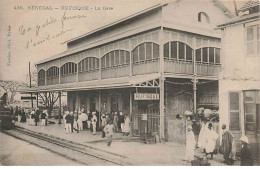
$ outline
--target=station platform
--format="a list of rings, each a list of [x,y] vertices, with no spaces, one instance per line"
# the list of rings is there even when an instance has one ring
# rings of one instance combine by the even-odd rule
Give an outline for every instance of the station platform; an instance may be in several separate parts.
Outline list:
[[[99,130],[94,136],[90,130],[84,130],[77,133],[76,132],[72,133],[66,134],[64,124],[58,124],[58,121],[55,119],[48,120],[56,123],[45,126],[41,126],[41,123],[37,126],[31,126],[28,121],[24,123],[17,122],[16,125],[18,126],[32,131],[50,135],[71,141],[87,145],[97,149],[127,157],[132,163],[136,165],[149,166],[153,165],[166,166],[188,166],[192,164],[183,160],[185,157],[185,145],[183,145],[171,142],[167,142],[152,144],[146,144],[142,142],[137,137],[125,136],[121,133],[114,133],[113,141],[110,147],[107,147],[106,138],[101,138],[101,133]],[[209,160],[212,166],[223,166],[227,164],[222,163],[223,159],[221,154],[217,154],[219,155],[214,156],[213,160]],[[205,156],[198,148],[195,152],[195,155],[200,157]],[[238,166],[238,161],[234,164]]]

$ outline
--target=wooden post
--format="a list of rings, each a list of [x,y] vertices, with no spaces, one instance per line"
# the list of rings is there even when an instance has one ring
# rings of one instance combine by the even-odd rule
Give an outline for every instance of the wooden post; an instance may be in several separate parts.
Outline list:
[[[164,53],[163,36],[163,28],[161,25],[161,28],[159,32],[159,41],[160,49],[159,47],[160,61],[160,71],[159,69],[160,77],[159,79],[160,83],[160,126],[159,130],[160,135],[160,139],[163,140],[165,139],[164,126],[164,79],[165,81],[164,74]]]
[[[61,92],[59,92],[59,120],[58,124],[61,124]]]
[[[197,101],[197,94],[196,96],[197,90],[197,81],[198,83],[197,76],[196,61],[195,51],[193,51],[193,79],[191,80],[193,83],[193,113],[196,113],[197,109],[197,104],[196,99]]]
[[[130,92],[130,98],[129,96],[130,100],[130,106],[129,104],[130,112],[130,117],[129,115],[130,119],[131,123],[129,124],[131,124],[130,128],[131,126],[130,135],[133,136],[133,116],[132,118],[133,114],[133,100],[132,96],[133,94],[131,88],[130,91],[129,94]]]
[[[98,102],[99,106],[98,110],[99,112],[99,118],[98,116],[99,120],[100,121],[101,119],[101,91],[99,90]],[[101,122],[100,122],[99,123],[99,127],[101,127]]]
[[[36,93],[36,105],[38,108],[38,93]]]

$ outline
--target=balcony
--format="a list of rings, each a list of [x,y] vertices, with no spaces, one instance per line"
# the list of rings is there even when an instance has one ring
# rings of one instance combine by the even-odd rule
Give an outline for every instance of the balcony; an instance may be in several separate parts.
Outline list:
[[[197,75],[206,76],[218,76],[219,73],[221,68],[221,65],[215,65],[208,63],[196,63]]]
[[[101,77],[103,79],[115,78],[128,76],[130,75],[129,71],[130,73],[130,66],[129,64],[127,65],[122,65],[114,67],[106,68],[102,68]]]
[[[193,63],[191,62],[180,61],[174,60],[165,60],[164,63],[165,74],[166,73],[183,74],[192,75],[193,73]]]
[[[79,72],[78,77],[79,75],[78,80],[80,82],[85,81],[98,80],[99,78],[99,70],[93,70],[91,71],[87,71]]]
[[[60,81],[61,84],[68,83],[72,83],[77,81],[77,73],[72,73],[74,74],[70,74],[62,75],[61,78],[61,83]]]
[[[47,77],[47,85],[50,85],[59,84],[59,76],[55,76],[57,77]]]
[[[157,58],[152,60],[147,60],[133,63],[132,66],[132,75],[139,75],[155,73],[159,72],[159,59]]]

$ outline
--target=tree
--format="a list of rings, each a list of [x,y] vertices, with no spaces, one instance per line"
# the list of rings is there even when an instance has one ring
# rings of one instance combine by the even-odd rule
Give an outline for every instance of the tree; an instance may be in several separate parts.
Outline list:
[[[46,108],[48,111],[49,116],[51,116],[51,113],[53,109],[54,105],[57,101],[59,98],[59,94],[54,92],[46,92],[44,93],[39,93],[39,95],[38,95],[43,102],[43,104]]]
[[[7,104],[10,104],[14,103],[14,97],[18,92],[21,87],[26,87],[26,83],[15,81],[10,81],[0,80],[0,87],[2,87],[8,95]]]

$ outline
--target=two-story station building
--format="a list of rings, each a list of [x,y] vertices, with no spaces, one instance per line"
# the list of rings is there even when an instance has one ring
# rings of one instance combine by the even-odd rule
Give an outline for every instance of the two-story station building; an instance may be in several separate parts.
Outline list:
[[[132,128],[134,134],[158,132],[161,139],[168,141],[185,142],[185,129],[182,123],[175,116],[187,110],[194,111],[199,106],[218,110],[218,74],[221,68],[221,52],[220,48],[221,38],[221,32],[213,29],[218,25],[233,16],[228,9],[218,0],[199,1],[191,0],[179,0],[156,5],[127,17],[67,41],[67,51],[36,63],[38,74],[38,87],[27,89],[27,93],[34,93],[54,91],[59,92],[67,92],[67,104],[70,110],[77,110],[83,107],[87,110],[92,111],[98,110],[99,114],[121,111],[130,115],[133,124]]]

